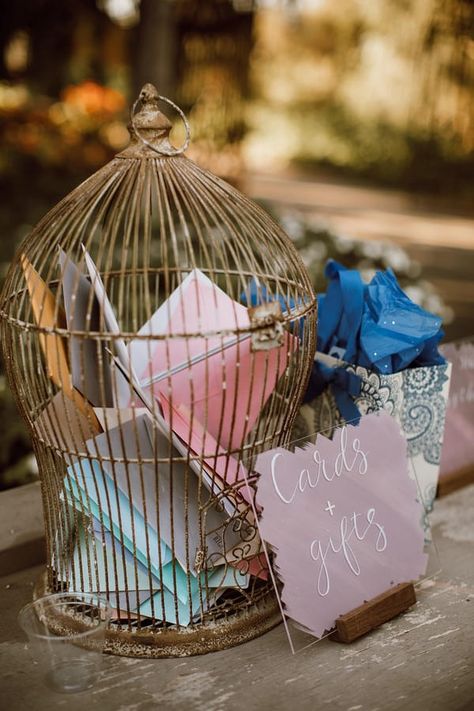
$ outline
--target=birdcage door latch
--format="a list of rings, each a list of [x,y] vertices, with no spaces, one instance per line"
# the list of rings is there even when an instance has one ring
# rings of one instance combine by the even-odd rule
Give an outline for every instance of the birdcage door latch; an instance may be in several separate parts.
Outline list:
[[[279,347],[283,344],[284,336],[284,319],[281,307],[280,301],[272,301],[248,309],[252,329],[251,338],[251,347],[253,351],[266,351]]]

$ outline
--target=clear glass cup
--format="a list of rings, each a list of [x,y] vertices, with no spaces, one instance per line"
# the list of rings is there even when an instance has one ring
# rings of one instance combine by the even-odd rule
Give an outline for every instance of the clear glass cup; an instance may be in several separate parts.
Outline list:
[[[70,592],[49,595],[41,598],[25,606],[18,615],[18,622],[28,637],[30,652],[42,670],[46,684],[55,691],[72,693],[91,688],[96,680],[101,667],[105,635],[111,616],[111,608],[108,602],[95,594],[79,592]]]

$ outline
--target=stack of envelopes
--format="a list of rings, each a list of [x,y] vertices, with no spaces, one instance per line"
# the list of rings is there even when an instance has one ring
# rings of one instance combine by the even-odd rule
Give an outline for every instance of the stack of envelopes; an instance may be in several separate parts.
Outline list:
[[[289,353],[297,347],[296,338],[286,333],[282,346],[269,351],[251,352],[248,308],[236,302],[196,268],[188,275],[132,340],[124,342],[115,313],[90,254],[84,251],[87,276],[61,251],[59,255],[60,281],[64,310],[25,256],[22,261],[35,319],[40,327],[54,328],[64,324],[72,334],[67,341],[54,333],[40,336],[49,376],[59,390],[36,420],[37,435],[64,458],[68,466],[61,497],[73,514],[75,535],[70,567],[60,573],[68,587],[107,594],[118,609],[185,626],[227,588],[247,588],[250,574],[266,578],[267,571],[260,552],[243,465],[238,454],[288,364]],[[104,333],[110,340],[87,337],[87,333]]]

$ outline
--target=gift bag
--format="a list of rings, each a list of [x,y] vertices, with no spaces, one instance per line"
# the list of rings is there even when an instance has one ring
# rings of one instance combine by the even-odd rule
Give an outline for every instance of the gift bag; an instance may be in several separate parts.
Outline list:
[[[425,510],[431,511],[436,494],[451,370],[451,363],[414,368],[408,368],[400,372],[384,375],[364,367],[352,365],[318,352],[315,360],[336,371],[338,383],[335,388],[330,385],[321,393],[301,407],[292,437],[297,438],[316,431],[328,431],[356,418],[351,416],[346,419],[338,407],[339,392],[346,383],[347,392],[360,416],[384,410],[397,420],[407,440],[408,456],[413,465]],[[349,392],[351,385],[350,378],[355,383],[358,379],[359,393],[351,396]]]
[[[357,423],[360,416],[384,409],[398,421],[407,440],[409,462],[418,483],[425,510],[430,512],[436,495],[451,367],[437,349],[443,335],[440,318],[428,312],[410,300],[400,287],[392,271],[377,272],[369,284],[365,284],[357,270],[350,270],[330,259],[325,272],[329,282],[326,294],[318,296],[319,316],[316,357],[304,404],[301,409],[293,434],[295,438],[316,431],[327,431],[346,422]]]

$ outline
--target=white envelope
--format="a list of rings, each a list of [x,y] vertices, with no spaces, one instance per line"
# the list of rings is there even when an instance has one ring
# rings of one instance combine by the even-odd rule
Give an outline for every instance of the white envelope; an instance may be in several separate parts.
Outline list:
[[[86,442],[87,449],[91,457],[100,461],[103,468],[135,508],[172,551],[184,571],[195,572],[194,564],[197,551],[202,549],[201,528],[205,526],[203,533],[207,555],[218,554],[231,549],[239,542],[238,534],[233,531],[231,526],[225,527],[227,516],[222,511],[217,511],[199,486],[197,478],[188,474],[186,464],[174,461],[171,469],[168,459],[172,454],[170,442],[165,436],[153,429],[149,416],[145,414],[135,418]],[[149,460],[140,465],[139,460]]]
[[[110,365],[110,357],[106,351],[103,343],[91,338],[72,336],[69,341],[71,372],[74,387],[81,392],[90,403],[97,406],[102,405],[109,407],[113,405]],[[86,332],[95,331],[100,331],[100,314],[99,305],[90,281],[86,277],[64,251],[60,250],[61,280],[67,325],[69,330]],[[102,381],[102,393],[100,385]]]

